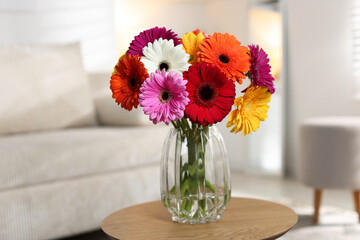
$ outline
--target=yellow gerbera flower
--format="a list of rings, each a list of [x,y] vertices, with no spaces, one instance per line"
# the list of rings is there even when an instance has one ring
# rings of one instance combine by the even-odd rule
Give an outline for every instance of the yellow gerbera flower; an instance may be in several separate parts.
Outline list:
[[[267,117],[267,112],[269,108],[268,104],[271,99],[271,94],[266,87],[250,86],[246,91],[243,97],[235,98],[234,104],[237,108],[230,113],[228,122],[227,127],[235,125],[231,131],[237,133],[241,130],[245,137],[246,135],[256,131],[260,126],[260,121],[264,121]]]
[[[192,32],[188,32],[182,36],[182,42],[184,51],[190,55],[189,63],[193,64],[197,62],[197,53],[199,50],[199,46],[203,39],[205,38],[202,32],[199,32],[197,35]]]

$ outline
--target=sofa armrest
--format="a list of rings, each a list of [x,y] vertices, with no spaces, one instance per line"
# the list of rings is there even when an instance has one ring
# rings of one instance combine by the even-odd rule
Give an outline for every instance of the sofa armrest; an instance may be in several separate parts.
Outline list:
[[[110,83],[111,73],[89,73],[88,76],[91,85],[92,95],[94,99],[96,111],[98,118],[98,120],[101,125],[116,126],[141,126],[152,125],[152,123],[149,119],[147,115],[144,114],[142,108],[135,109],[128,111],[118,106],[114,99],[112,99],[112,93],[110,89]]]

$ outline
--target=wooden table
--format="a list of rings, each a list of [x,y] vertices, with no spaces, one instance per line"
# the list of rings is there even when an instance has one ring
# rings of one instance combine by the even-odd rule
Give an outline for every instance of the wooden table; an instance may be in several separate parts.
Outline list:
[[[222,218],[215,223],[191,225],[172,222],[170,214],[160,201],[151,202],[126,208],[118,211],[106,217],[102,223],[102,229],[111,239],[131,240],[152,239],[156,240],[163,239],[236,239],[257,240],[264,239],[269,240],[278,238],[283,235],[296,224],[298,218],[294,211],[289,208],[282,205],[267,201],[244,198],[232,198],[224,212]]]

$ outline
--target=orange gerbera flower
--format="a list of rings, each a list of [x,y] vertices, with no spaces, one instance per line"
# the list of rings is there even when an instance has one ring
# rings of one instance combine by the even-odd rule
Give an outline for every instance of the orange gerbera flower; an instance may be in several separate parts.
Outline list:
[[[110,88],[114,94],[112,96],[121,107],[125,109],[130,111],[134,106],[136,109],[139,103],[138,96],[140,92],[140,88],[145,79],[149,77],[148,73],[144,66],[144,64],[140,61],[140,57],[136,55],[128,55],[124,54],[119,60],[117,64],[114,69],[110,82]]]
[[[243,79],[246,77],[244,73],[248,72],[251,65],[251,59],[248,53],[248,48],[245,46],[241,46],[241,43],[233,35],[217,33],[215,33],[208,38],[204,39],[199,46],[200,50],[198,56],[201,62],[206,62],[214,65],[221,69],[225,73],[227,77],[232,79],[234,82],[236,81],[241,84]]]

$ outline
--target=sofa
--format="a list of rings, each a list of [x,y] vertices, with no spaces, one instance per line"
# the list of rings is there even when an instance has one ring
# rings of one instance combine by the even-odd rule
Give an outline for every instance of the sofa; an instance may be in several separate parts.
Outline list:
[[[162,145],[168,131],[168,126],[153,126],[140,108],[130,112],[119,108],[111,97],[109,86],[111,71],[105,74],[97,73],[87,74],[82,65],[81,52],[79,44],[68,44],[60,46],[4,46],[0,48],[0,219],[0,239],[57,239],[99,229],[104,218],[113,211],[138,203],[160,199],[159,182],[159,165]]]

